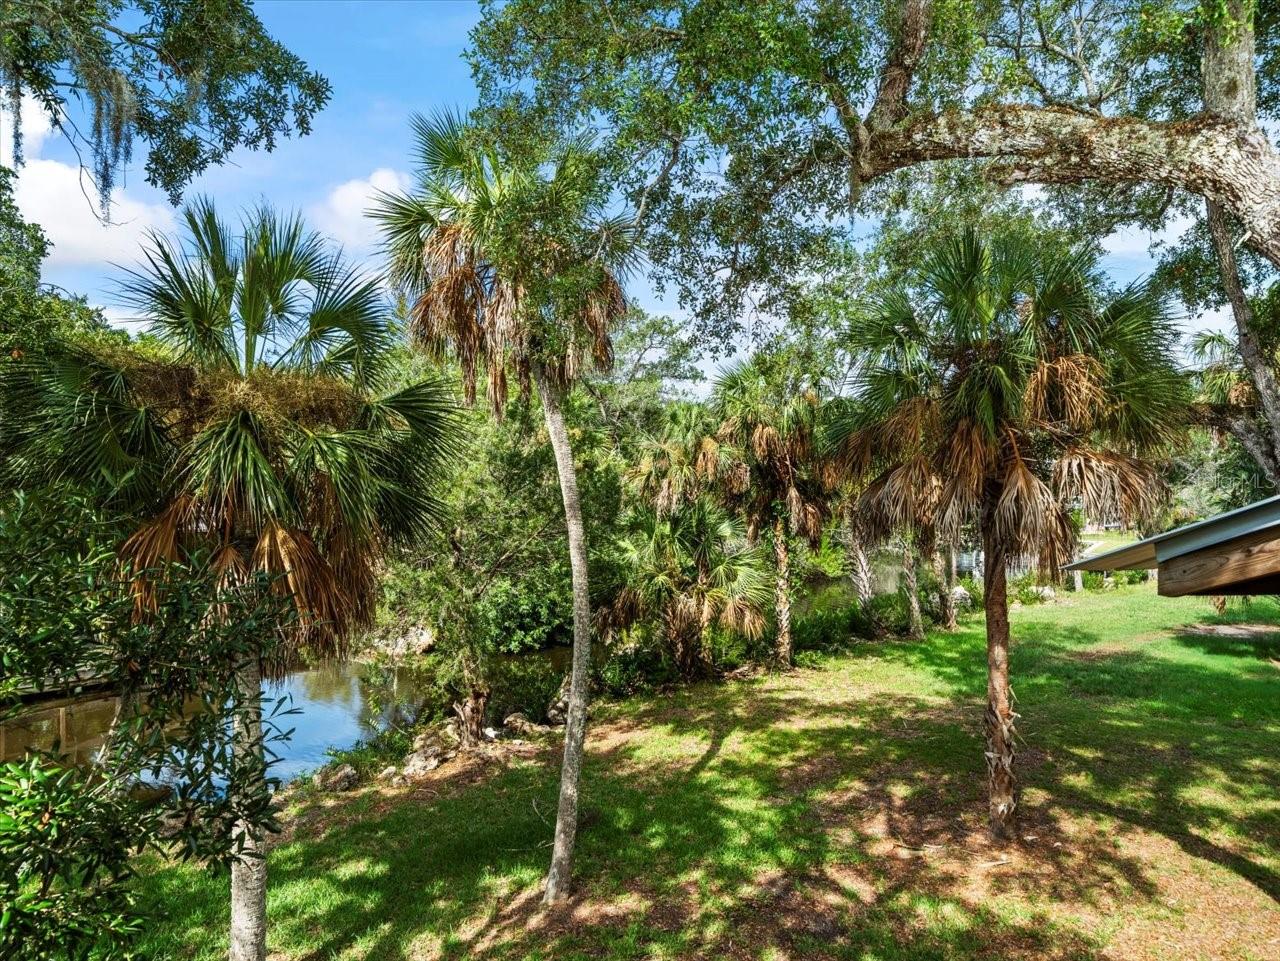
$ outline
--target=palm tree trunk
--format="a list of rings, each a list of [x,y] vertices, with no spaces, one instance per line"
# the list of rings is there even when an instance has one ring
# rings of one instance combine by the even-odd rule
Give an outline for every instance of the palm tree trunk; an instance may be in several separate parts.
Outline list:
[[[858,602],[864,614],[870,615],[871,611],[873,582],[871,567],[863,539],[856,523],[851,520],[845,527],[845,556],[848,573],[853,585]]]
[[[790,604],[789,575],[789,552],[786,535],[786,527],[781,517],[774,521],[774,545],[776,569],[775,596],[775,609],[777,625],[777,632],[774,655],[777,666],[784,669],[792,665],[791,611]]]
[[[938,584],[938,597],[943,628],[948,631],[954,631],[957,626],[957,621],[955,601],[948,575],[947,562],[942,552],[935,550],[932,555],[932,560],[935,574]]]
[[[916,569],[916,560],[913,550],[909,542],[904,546],[903,563],[903,574],[909,615],[908,636],[914,639],[922,639],[925,635],[919,599],[918,581]]]
[[[698,672],[705,677],[710,677],[714,675],[714,659],[710,641],[710,632],[712,616],[712,611],[706,600],[704,592],[700,606],[697,656],[698,660]]]
[[[243,843],[231,865],[231,892],[230,961],[265,961],[267,925],[266,900],[267,870],[264,838],[258,826],[240,820],[233,829],[233,837],[243,837]],[[237,683],[240,706],[233,723],[233,747],[238,756],[237,768],[255,778],[265,777],[265,759],[260,705],[261,675],[258,660],[254,655],[237,673]]]
[[[986,758],[988,773],[989,815],[990,830],[997,839],[1009,839],[1016,829],[1017,783],[1014,773],[1016,713],[1012,710],[1012,698],[1009,680],[1009,628],[1005,554],[994,528],[994,498],[990,498],[990,507],[983,514],[984,570],[983,588],[986,623],[988,678],[988,700],[985,714]]]
[[[568,897],[578,821],[579,785],[583,760],[587,715],[589,674],[591,661],[591,614],[589,601],[586,539],[572,451],[564,421],[560,395],[539,369],[536,374],[546,424],[556,463],[563,501],[569,546],[573,595],[573,653],[567,712],[564,752],[553,850],[544,898],[546,904]]]

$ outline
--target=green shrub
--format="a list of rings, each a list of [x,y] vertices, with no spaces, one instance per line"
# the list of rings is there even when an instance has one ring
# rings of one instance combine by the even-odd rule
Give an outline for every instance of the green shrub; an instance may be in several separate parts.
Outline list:
[[[1118,570],[1110,573],[1114,582],[1119,586],[1132,585],[1145,582],[1149,579],[1149,572],[1145,570]]]
[[[620,698],[651,690],[664,684],[672,683],[680,679],[675,665],[660,647],[641,642],[623,645],[609,651],[607,657],[597,668],[596,677],[597,684],[607,696]]]
[[[1008,591],[1010,598],[1024,605],[1034,605],[1043,603],[1045,599],[1041,592],[1041,586],[1035,574],[1030,572],[1009,580]]]
[[[753,640],[735,632],[723,630],[713,627],[710,636],[710,644],[713,662],[720,671],[729,671],[748,663],[758,660],[763,656],[765,641],[764,637]],[[765,632],[768,637],[768,644],[772,644],[771,632]]]
[[[491,692],[487,715],[491,725],[498,726],[510,714],[518,712],[539,723],[545,720],[548,707],[559,691],[564,678],[564,671],[556,667],[549,658],[534,653],[495,659],[489,672]]]
[[[330,748],[325,752],[334,765],[349,764],[355,769],[361,781],[370,781],[387,766],[400,764],[412,748],[414,732],[410,729],[388,728],[358,742],[347,748]]]
[[[129,957],[126,945],[141,929],[128,879],[132,876],[131,857],[142,847],[137,834],[139,815],[134,802],[103,779],[93,779],[50,758],[30,754],[20,762],[0,765],[0,916],[0,956],[45,961],[92,956],[111,959]]]
[[[900,591],[874,595],[871,604],[871,622],[881,631],[893,634],[905,634],[909,627],[910,619],[905,595]]]
[[[858,603],[850,603],[841,608],[814,610],[797,619],[793,626],[793,644],[796,651],[818,651],[842,647],[853,641],[872,638],[877,634],[876,625]]]

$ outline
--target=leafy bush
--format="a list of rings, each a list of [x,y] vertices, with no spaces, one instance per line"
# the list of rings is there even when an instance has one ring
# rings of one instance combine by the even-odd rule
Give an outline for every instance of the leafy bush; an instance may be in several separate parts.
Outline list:
[[[138,807],[106,780],[90,778],[49,758],[32,755],[19,762],[0,766],[0,957],[48,961],[94,957],[102,960],[126,957],[125,946],[142,926],[134,911],[134,898],[126,882],[132,875],[130,859],[141,848],[137,835]]]
[[[877,633],[875,624],[859,604],[852,603],[840,608],[831,608],[812,611],[797,619],[793,625],[793,644],[797,652],[825,650],[840,647],[858,639],[870,639]]]
[[[253,759],[233,750],[228,735],[233,717],[258,704],[239,695],[234,676],[248,658],[269,655],[287,615],[265,579],[234,590],[220,589],[206,557],[165,566],[163,590],[155,590],[145,617],[136,617],[130,582],[123,577],[113,550],[112,524],[71,490],[53,488],[0,498],[0,720],[23,710],[21,695],[27,688],[61,696],[76,690],[80,670],[120,693],[122,705],[146,708],[122,711],[94,777],[83,775],[54,758],[32,755],[0,768],[0,958],[123,958],[138,927],[132,916],[127,858],[148,846],[218,864],[233,857],[233,824],[240,819],[269,830],[276,828],[270,783]],[[148,807],[132,803],[121,787],[159,770],[174,787]],[[266,706],[263,722],[266,746],[282,738],[279,721],[289,710],[281,703]]]
[[[491,693],[488,708],[488,720],[496,727],[511,713],[520,712],[536,723],[544,721],[548,707],[559,691],[565,674],[549,658],[533,654],[516,656],[495,659],[489,671]]]
[[[759,660],[767,656],[772,649],[773,639],[771,633],[767,631],[760,637],[752,639],[740,633],[713,627],[709,638],[713,662],[718,670],[725,671],[732,670],[750,662]]]
[[[900,591],[874,595],[871,602],[871,621],[879,630],[893,634],[904,634],[908,630],[910,618],[905,595]]]
[[[497,578],[492,585],[477,601],[476,630],[493,639],[494,650],[512,654],[543,649],[555,644],[572,642],[572,597],[570,585],[564,577],[541,583],[536,578]]]
[[[1008,593],[1012,599],[1023,605],[1034,605],[1043,603],[1046,599],[1042,591],[1042,587],[1034,573],[1026,573],[1010,580],[1008,586]]]
[[[610,650],[605,660],[598,667],[596,673],[597,684],[606,695],[613,697],[624,697],[643,692],[679,680],[679,674],[674,663],[659,646],[642,643],[630,643]]]
[[[399,728],[388,728],[368,738],[360,740],[350,747],[341,749],[331,748],[325,753],[335,765],[349,764],[355,769],[361,781],[371,780],[387,766],[400,764],[412,748],[413,731]]]
[[[1145,582],[1149,579],[1149,572],[1145,570],[1118,570],[1111,573],[1113,581],[1119,586],[1128,585],[1132,585]]]

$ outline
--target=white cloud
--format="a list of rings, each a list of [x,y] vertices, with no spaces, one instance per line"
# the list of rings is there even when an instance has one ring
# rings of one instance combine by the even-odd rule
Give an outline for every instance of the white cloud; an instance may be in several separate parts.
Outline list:
[[[378,240],[375,224],[364,214],[379,191],[402,191],[408,189],[412,181],[408,174],[388,168],[375,169],[367,178],[349,180],[333,188],[323,202],[310,206],[306,212],[311,225],[344,246],[352,254],[358,256],[371,253]]]
[[[1106,254],[1116,257],[1141,258],[1147,257],[1153,244],[1157,243],[1166,244],[1174,242],[1180,238],[1185,231],[1193,225],[1192,218],[1177,216],[1172,219],[1159,231],[1152,232],[1132,227],[1122,227],[1109,235],[1101,243]]]
[[[23,96],[20,111],[23,151],[24,157],[39,157],[45,141],[52,131],[52,124],[46,112],[35,99],[29,96]],[[12,117],[10,112],[0,109],[0,165],[12,168],[14,164],[13,149],[14,143]],[[0,91],[0,99],[7,103],[7,95]]]
[[[15,200],[24,217],[41,225],[53,245],[48,263],[55,266],[79,266],[134,262],[148,228],[164,232],[172,229],[175,223],[174,211],[167,204],[142,202],[132,197],[122,187],[111,191],[110,223],[101,220],[96,190],[90,178],[78,168],[52,160],[29,160],[21,170],[15,192]]]
[[[1234,333],[1234,319],[1230,305],[1225,305],[1204,311],[1194,317],[1188,318],[1187,328],[1192,331],[1209,331]]]
[[[176,220],[168,204],[142,202],[120,187],[111,192],[110,223],[102,220],[97,191],[91,177],[77,166],[41,157],[53,127],[46,113],[33,101],[24,97],[21,109],[24,165],[19,169],[13,196],[24,218],[41,225],[53,246],[47,264],[54,266],[81,266],[134,261],[146,229],[169,230]],[[10,116],[0,111],[0,128],[6,133],[0,148],[0,163],[12,166],[12,142]]]

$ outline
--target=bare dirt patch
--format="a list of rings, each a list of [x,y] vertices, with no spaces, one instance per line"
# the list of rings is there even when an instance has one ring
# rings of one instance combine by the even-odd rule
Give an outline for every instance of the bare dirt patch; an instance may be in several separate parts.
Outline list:
[[[1194,635],[1246,640],[1272,639],[1280,637],[1280,629],[1273,625],[1259,624],[1198,624],[1184,629],[1182,633]]]

